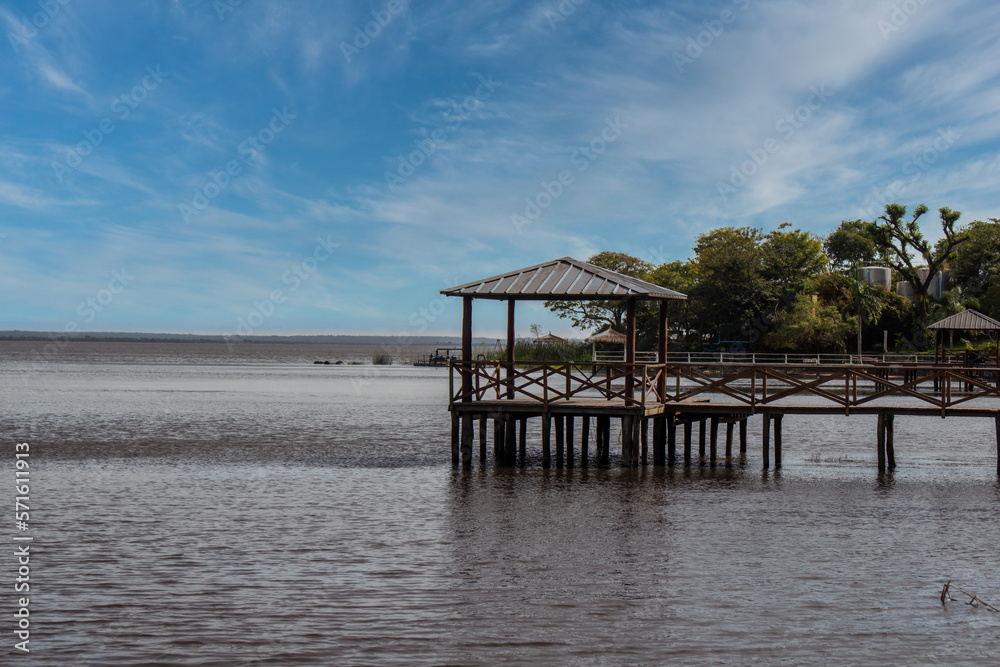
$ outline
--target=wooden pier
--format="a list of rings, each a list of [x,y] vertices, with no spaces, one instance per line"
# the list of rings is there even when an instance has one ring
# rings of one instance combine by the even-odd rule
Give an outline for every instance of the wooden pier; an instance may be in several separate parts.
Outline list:
[[[581,462],[587,461],[593,420],[596,463],[608,462],[611,419],[621,421],[621,462],[625,467],[649,463],[669,466],[692,461],[693,430],[697,424],[699,455],[714,463],[720,458],[719,443],[724,436],[725,458],[732,458],[737,429],[740,454],[747,454],[748,418],[759,413],[763,417],[762,468],[781,468],[783,419],[787,415],[877,415],[875,439],[879,471],[895,468],[894,429],[896,416],[976,417],[993,419],[997,430],[998,476],[1000,467],[1000,369],[930,366],[823,366],[800,364],[579,364],[571,363],[509,366],[503,362],[453,362],[451,368],[452,460],[455,465],[472,463],[474,430],[479,429],[480,461],[487,460],[487,423],[493,422],[495,462],[509,465],[524,459],[527,420],[540,419],[542,464],[560,467],[575,460],[574,430],[578,434]],[[628,377],[632,377],[634,394],[627,393]],[[555,457],[552,452],[553,421],[555,434]],[[682,443],[683,460],[678,455],[678,442]],[[468,389],[461,381],[468,377]]]
[[[450,362],[449,408],[452,418],[451,448],[453,465],[472,465],[477,428],[480,460],[486,462],[491,421],[495,462],[506,466],[526,459],[528,422],[541,420],[541,457],[543,466],[575,464],[577,432],[581,464],[589,462],[592,423],[595,461],[602,464],[610,460],[612,418],[621,422],[621,464],[630,467],[650,462],[654,465],[677,465],[679,429],[683,462],[691,462],[694,425],[698,424],[698,455],[717,462],[721,427],[725,425],[725,458],[732,458],[736,428],[741,455],[746,455],[748,419],[755,414],[763,415],[762,468],[781,468],[783,419],[786,415],[849,414],[877,415],[876,451],[880,472],[895,468],[895,416],[992,417],[996,427],[997,472],[1000,476],[1000,366],[990,365],[970,367],[947,364],[835,364],[680,363],[667,361],[668,302],[687,298],[682,294],[567,257],[444,290],[441,294],[463,297],[462,358]],[[624,362],[522,364],[514,360],[514,321],[516,300],[622,300],[626,334]],[[507,358],[502,361],[472,361],[472,306],[474,299],[507,300]],[[641,299],[658,301],[658,347],[654,363],[636,363],[636,301]]]

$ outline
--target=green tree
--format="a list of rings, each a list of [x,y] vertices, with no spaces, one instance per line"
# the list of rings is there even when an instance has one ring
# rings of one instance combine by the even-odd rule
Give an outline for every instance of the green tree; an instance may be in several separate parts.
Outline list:
[[[889,254],[889,263],[913,288],[916,295],[915,301],[920,317],[924,318],[927,314],[929,287],[937,274],[953,256],[957,247],[966,241],[966,236],[954,229],[961,213],[945,207],[939,209],[943,238],[933,246],[924,237],[916,221],[929,209],[922,204],[914,210],[911,220],[905,221],[907,207],[894,203],[886,206],[886,213],[869,227],[878,248]],[[921,259],[929,271],[924,279],[917,273]]]
[[[624,315],[626,306],[624,300],[586,301],[553,300],[545,302],[545,306],[562,318],[569,319],[574,327],[587,330],[598,330],[610,326],[621,332],[625,331]],[[648,281],[654,265],[635,257],[621,252],[603,251],[586,260],[592,265]],[[641,309],[649,309],[649,303],[639,301]]]
[[[686,294],[691,294],[696,283],[694,262],[677,260],[657,266],[649,276],[650,282]],[[691,299],[684,301],[669,302],[668,331],[677,339],[681,340],[686,346],[701,340],[698,335],[699,323]],[[646,349],[654,349],[657,334],[657,308],[640,309],[637,316],[640,346]]]
[[[962,229],[967,239],[956,251],[949,263],[952,273],[952,281],[962,287],[968,296],[981,297],[988,291],[992,282],[1000,273],[1000,219],[992,218],[987,222],[976,220]]]
[[[862,327],[865,322],[871,323],[877,321],[881,315],[888,293],[880,286],[859,279],[848,274],[845,278],[851,297],[851,306],[856,316],[857,350],[859,357],[862,353]]]
[[[762,243],[763,263],[763,275],[772,282],[777,290],[784,294],[790,295],[813,290],[818,275],[823,272],[829,261],[824,253],[821,240],[813,234],[799,230],[784,231],[790,224],[786,222],[781,224],[778,229],[767,234]]]
[[[837,229],[825,238],[823,244],[825,252],[830,261],[833,268],[837,270],[852,268],[874,263],[879,260],[885,261],[887,259],[881,256],[872,234],[870,224],[859,219],[851,221],[843,221]]]
[[[845,339],[850,333],[853,326],[853,320],[846,320],[835,306],[817,303],[810,294],[799,294],[791,307],[778,315],[773,328],[764,336],[764,344],[770,350],[807,353],[841,352],[845,350]]]
[[[695,249],[695,284],[691,293],[692,305],[701,323],[702,333],[714,332],[720,325],[729,325],[746,334],[751,330],[750,323],[771,305],[776,295],[774,287],[764,273],[763,233],[760,229],[745,227],[723,227],[708,232],[698,237]]]

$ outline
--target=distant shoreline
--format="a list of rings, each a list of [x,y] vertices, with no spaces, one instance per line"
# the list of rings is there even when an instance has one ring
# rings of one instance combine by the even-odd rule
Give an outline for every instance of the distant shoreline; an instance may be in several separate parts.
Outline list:
[[[124,342],[157,343],[169,342],[184,343],[215,343],[224,344],[235,339],[231,336],[217,335],[144,333],[134,332],[91,332],[85,333],[43,332],[12,330],[0,332],[0,341],[39,342],[65,341],[74,342]],[[277,344],[292,344],[399,345],[444,346],[461,347],[461,337],[435,336],[344,335],[295,335],[279,336],[253,335],[238,338],[240,343]],[[492,338],[474,338],[473,344],[493,344],[497,340]]]

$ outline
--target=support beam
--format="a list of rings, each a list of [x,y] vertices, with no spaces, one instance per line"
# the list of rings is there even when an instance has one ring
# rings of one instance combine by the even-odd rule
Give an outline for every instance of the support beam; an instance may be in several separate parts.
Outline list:
[[[673,467],[676,462],[676,416],[673,412],[667,415],[667,465]]]
[[[514,399],[514,379],[515,345],[514,334],[515,336],[515,306],[516,302],[513,298],[508,301],[507,326],[507,347],[506,351],[507,369],[507,399]]]
[[[995,417],[995,429],[997,452],[997,474],[1000,478],[1000,412]]]
[[[504,464],[510,466],[516,463],[516,434],[517,419],[512,415],[506,416],[505,430],[504,453]]]
[[[658,416],[653,418],[653,466],[665,466],[667,418],[664,416]]]
[[[762,459],[762,466],[764,470],[768,470],[770,467],[770,438],[771,422],[772,416],[768,413],[763,414]]]
[[[475,417],[471,413],[467,413],[462,416],[461,451],[461,459],[463,467],[471,467],[472,463],[473,445],[474,430],[473,425]]]
[[[625,380],[626,398],[626,404],[629,406],[634,399],[634,382],[635,370],[632,366],[635,362],[636,332],[636,300],[633,296],[626,300],[626,333],[625,352],[626,374]]]
[[[719,425],[719,418],[716,416],[712,416],[710,420],[710,444],[709,442],[710,464],[715,465],[717,458],[717,449]]]
[[[505,421],[504,417],[501,413],[494,418],[494,461],[495,465],[502,465],[504,458],[505,428]]]
[[[707,419],[703,418],[699,420],[699,455],[703,460],[706,454],[706,425]]]
[[[599,462],[605,464],[609,462],[610,448],[610,426],[611,418],[608,416],[601,416],[597,418],[600,442]]]
[[[641,465],[647,465],[648,461],[648,435],[649,419],[645,418],[641,418],[640,423],[640,442],[641,446],[640,457],[640,461]]]
[[[727,459],[732,458],[732,453],[734,429],[735,425],[733,421],[728,421],[726,424],[726,451],[725,455]]]
[[[621,418],[622,449],[621,454],[622,467],[633,467],[635,458],[634,453],[635,448],[634,435],[634,417],[626,415]]]
[[[581,466],[587,467],[589,452],[590,426],[590,416],[583,416],[582,419],[580,457],[581,455]]]
[[[519,461],[523,463],[526,461],[526,447],[527,417],[523,417],[520,419],[519,432]]]
[[[684,461],[685,465],[689,465],[691,461],[692,437],[692,421],[688,418],[684,423]]]
[[[487,459],[487,441],[488,419],[487,415],[484,413],[479,416],[479,433],[480,455],[480,459],[482,463],[485,463]]]
[[[778,470],[781,468],[782,454],[782,424],[784,415],[780,414],[776,414],[774,417],[774,451],[775,469]]]
[[[886,421],[885,425],[886,433],[886,440],[885,444],[886,450],[887,466],[890,471],[894,470],[896,466],[894,450],[894,425],[895,415],[891,413],[886,415]]]
[[[555,423],[556,445],[556,467],[561,469],[564,465],[564,418],[561,414],[554,417]]]
[[[451,412],[451,441],[452,463],[454,467],[458,467],[460,460],[460,443],[459,439],[460,435],[460,418],[457,412]]]
[[[572,466],[574,461],[574,417],[571,415],[567,415],[566,418],[565,434],[566,452],[566,460],[567,466]]]
[[[878,472],[882,473],[886,470],[885,447],[885,415],[879,412],[877,420],[877,458]]]
[[[462,361],[468,364],[472,362],[472,304],[473,298],[466,295],[463,299],[462,349]],[[470,402],[472,398],[472,379],[470,367],[465,366],[462,372],[462,402]]]
[[[748,421],[749,417],[745,417],[740,420],[739,434],[740,440],[740,454],[744,456],[747,452],[747,443],[748,439],[747,437]]]
[[[543,467],[548,468],[551,462],[551,446],[550,442],[551,432],[551,415],[547,412],[542,415],[542,463]]]

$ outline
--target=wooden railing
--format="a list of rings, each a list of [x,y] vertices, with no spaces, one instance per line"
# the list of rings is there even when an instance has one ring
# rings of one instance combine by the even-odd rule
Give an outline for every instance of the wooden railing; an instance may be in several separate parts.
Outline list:
[[[823,404],[841,406],[845,411],[891,397],[907,397],[943,410],[983,398],[1000,399],[1000,369],[985,367],[972,368],[926,365],[702,364],[670,362],[665,364],[583,363],[517,364],[491,361],[452,361],[450,373],[450,402],[521,399],[536,401],[544,405],[574,399],[595,399],[635,406],[689,402],[707,397],[753,408],[805,396],[819,399]]]

